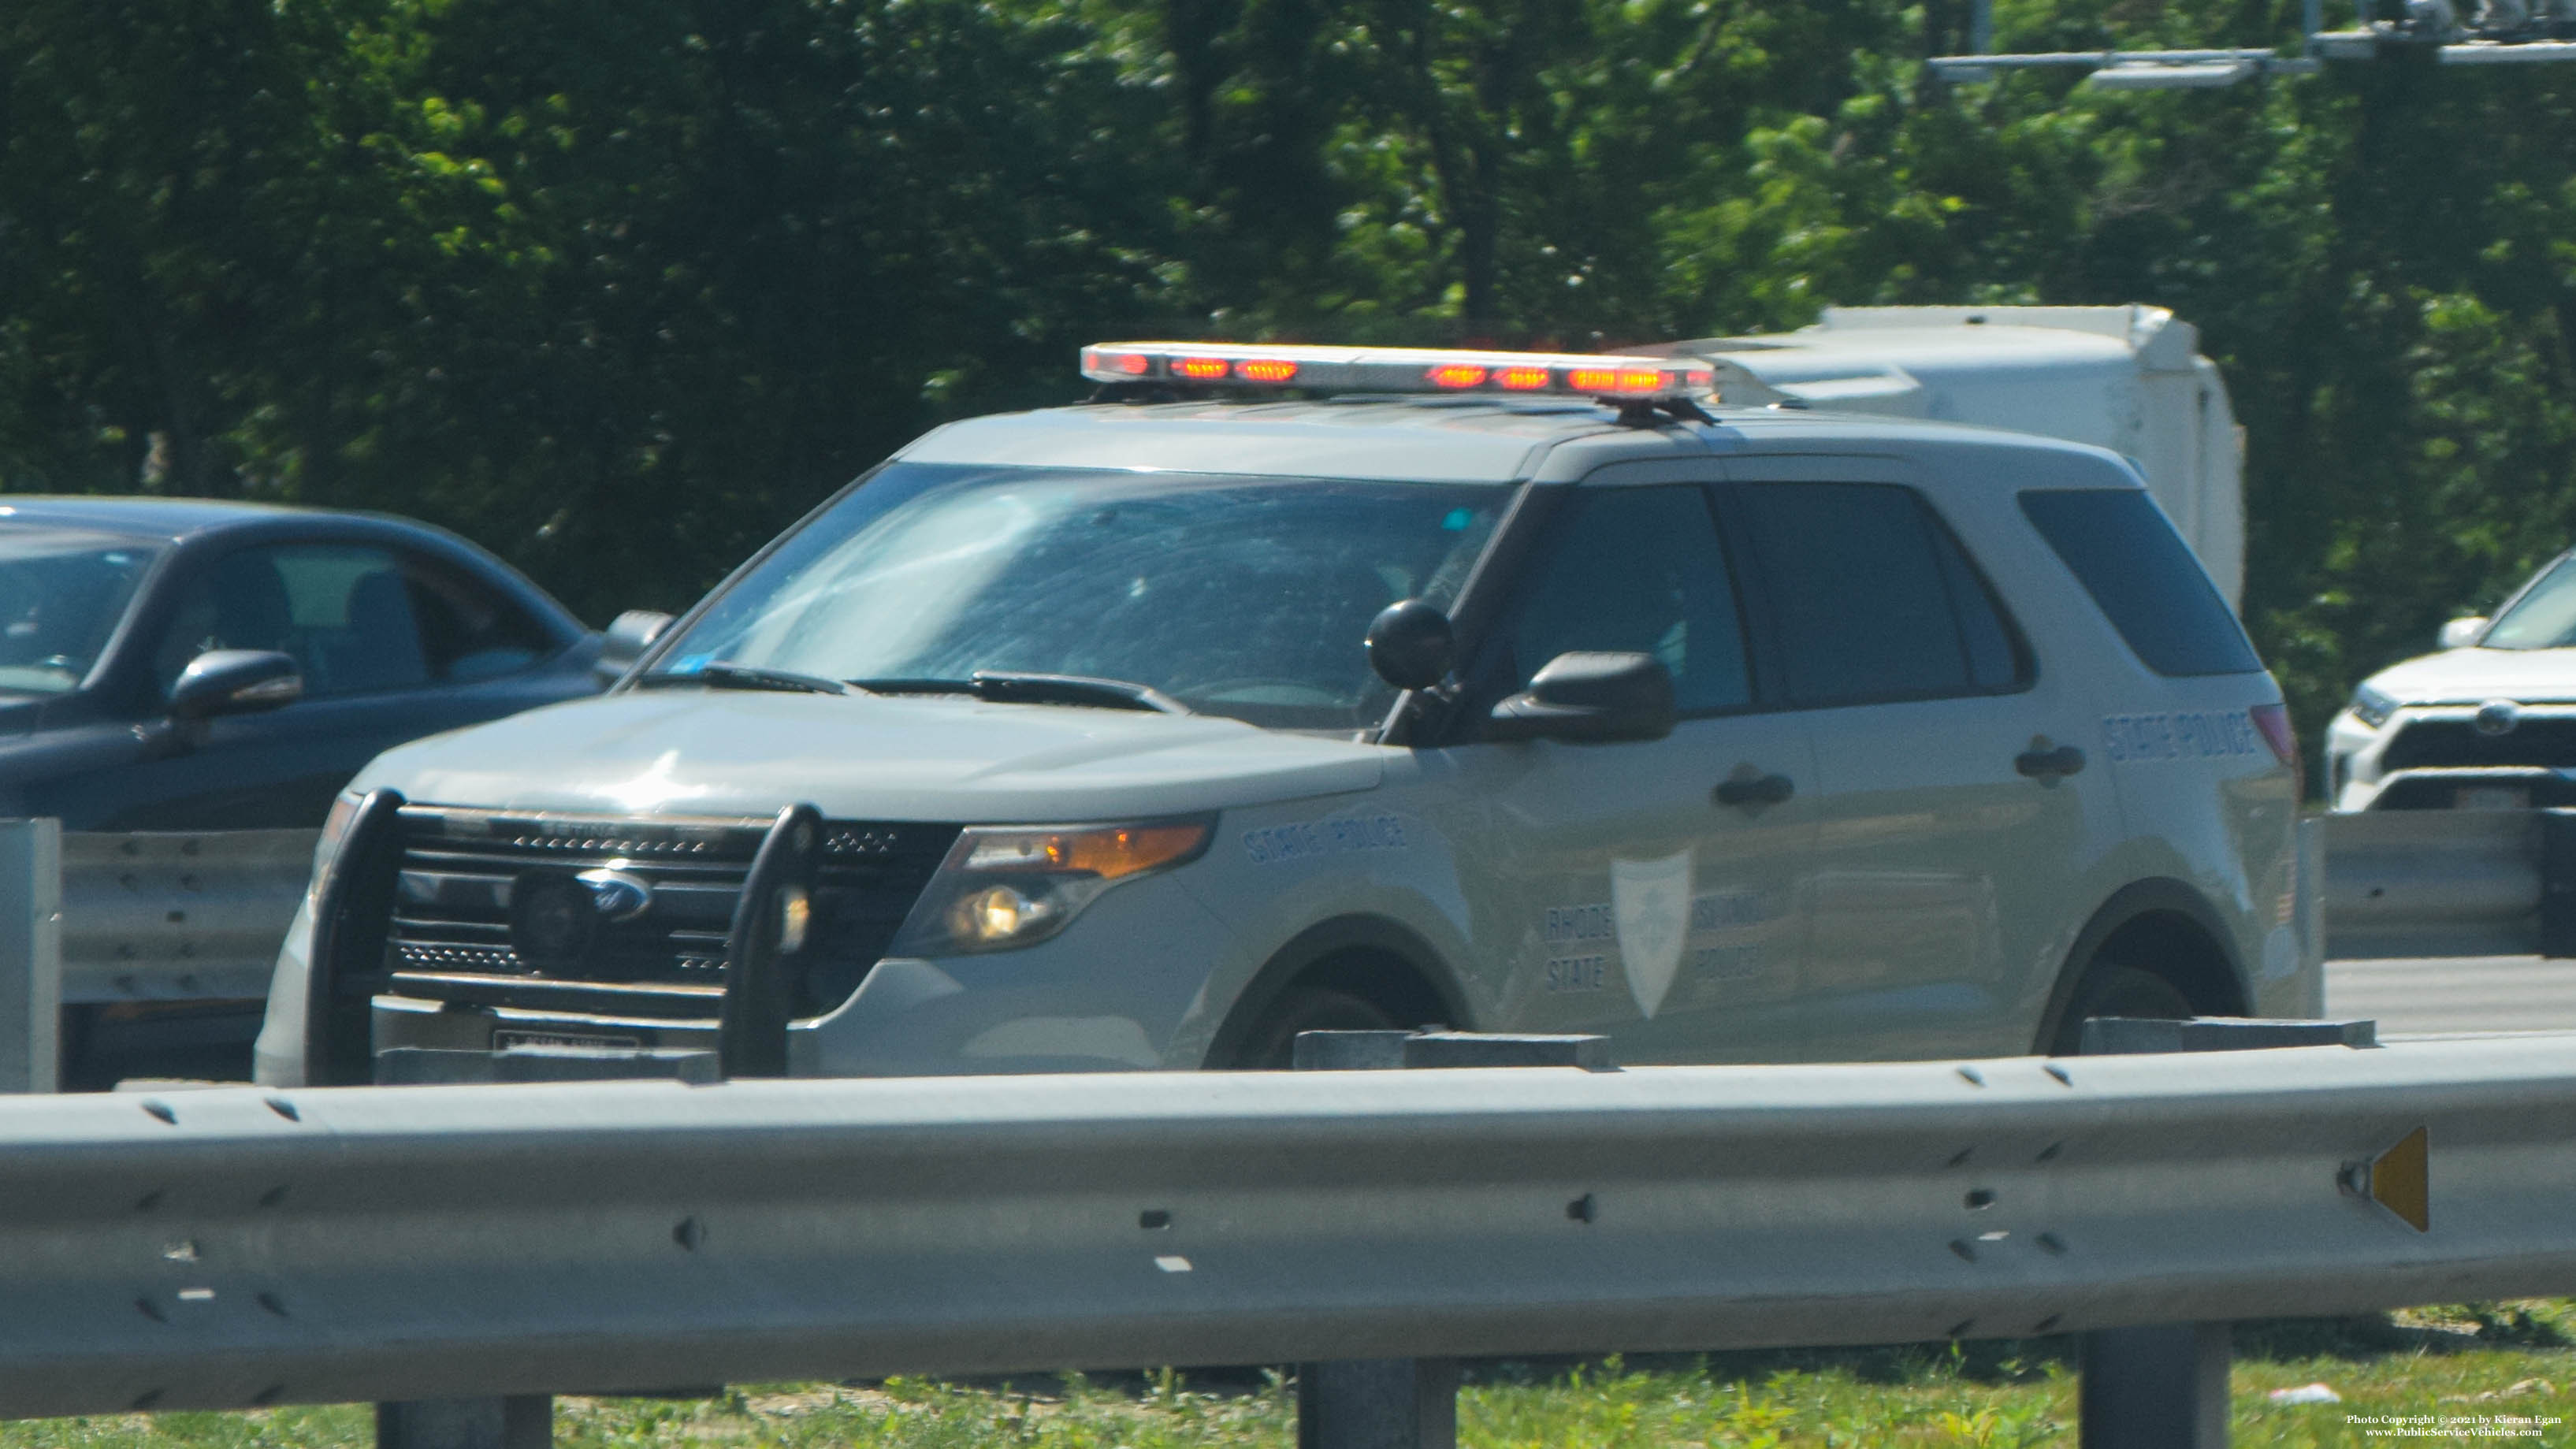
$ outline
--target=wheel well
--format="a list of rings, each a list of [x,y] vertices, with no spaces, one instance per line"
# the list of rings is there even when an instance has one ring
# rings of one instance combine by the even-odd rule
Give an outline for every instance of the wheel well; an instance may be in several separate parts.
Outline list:
[[[1438,960],[1437,954],[1410,932],[1385,921],[1350,918],[1312,928],[1281,949],[1242,992],[1211,1043],[1205,1060],[1212,1066],[1234,1062],[1271,1008],[1293,989],[1318,988],[1341,991],[1376,1004],[1398,1023],[1469,1026],[1461,1004],[1425,963]]]
[[[2174,910],[2149,910],[2127,920],[2114,930],[2087,960],[2109,960],[2147,970],[2165,979],[2184,994],[2197,1014],[2218,1016],[2241,1015],[2247,1009],[2242,990],[2219,942],[2198,922]]]
[[[1336,990],[1362,998],[1385,1010],[1393,1020],[1410,1026],[1443,1022],[1448,1013],[1442,1000],[1410,962],[1385,952],[1355,947],[1314,963],[1289,981],[1282,991],[1312,988]]]
[[[2035,1050],[2046,1052],[2086,970],[2097,960],[2110,960],[2154,973],[2174,986],[2200,1015],[2242,1015],[2249,1007],[2242,976],[2219,918],[2196,891],[2176,879],[2138,881],[2114,894],[2096,912],[2070,949],[2040,1021]]]

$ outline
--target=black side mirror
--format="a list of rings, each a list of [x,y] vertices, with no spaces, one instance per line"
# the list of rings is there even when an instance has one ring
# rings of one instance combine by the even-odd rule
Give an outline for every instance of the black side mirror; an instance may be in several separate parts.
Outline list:
[[[1418,599],[1407,599],[1388,606],[1372,619],[1364,640],[1370,665],[1382,679],[1399,689],[1414,690],[1430,688],[1447,675],[1453,662],[1454,639],[1450,620],[1439,608]]]
[[[190,720],[271,710],[300,699],[305,688],[297,661],[285,653],[260,650],[214,650],[200,654],[185,667],[171,689],[168,708],[175,719]]]
[[[674,620],[672,615],[656,611],[630,610],[620,614],[604,633],[601,648],[593,666],[594,673],[605,680],[612,681],[623,676]]]
[[[1570,652],[1558,655],[1532,678],[1529,689],[1495,704],[1484,729],[1485,737],[1492,740],[1555,739],[1579,742],[1642,741],[1662,738],[1670,733],[1678,718],[1671,672],[1651,654],[1620,652]]]

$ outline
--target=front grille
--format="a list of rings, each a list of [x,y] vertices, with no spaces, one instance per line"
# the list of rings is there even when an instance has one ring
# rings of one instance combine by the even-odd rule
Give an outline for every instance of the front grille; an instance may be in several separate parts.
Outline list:
[[[2576,768],[2576,716],[2523,716],[2514,729],[2498,736],[2483,734],[2466,718],[2416,720],[2404,725],[2386,747],[2382,757],[2383,770],[2528,766],[2551,769]]]
[[[757,819],[620,819],[406,806],[400,813],[401,854],[381,985],[399,995],[479,1006],[504,1006],[680,1020],[713,1019],[721,1009],[729,925],[746,875],[771,822]],[[819,1015],[844,1002],[880,956],[961,830],[958,826],[897,822],[826,821],[817,862],[808,947],[795,958],[798,1015]],[[641,885],[647,903],[628,919],[586,921],[587,938],[574,955],[531,961],[513,939],[513,907],[523,893],[601,869]]]

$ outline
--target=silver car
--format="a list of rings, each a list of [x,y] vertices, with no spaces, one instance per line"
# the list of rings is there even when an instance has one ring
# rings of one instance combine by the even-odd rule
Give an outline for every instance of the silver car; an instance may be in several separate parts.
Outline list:
[[[1094,404],[964,421],[928,434],[818,508],[665,632],[613,692],[391,750],[343,795],[275,977],[258,1070],[272,1084],[365,1080],[377,1051],[549,1044],[721,1049],[736,1073],[915,1074],[1282,1065],[1298,1030],[1401,1025],[1609,1034],[1622,1062],[1835,1060],[2062,1051],[2090,1015],[2313,1014],[2322,988],[2298,926],[2295,751],[2275,683],[2129,463],[2098,449],[2000,432],[1773,408],[1702,410],[1707,375],[1664,360],[1132,345],[1088,350]]]

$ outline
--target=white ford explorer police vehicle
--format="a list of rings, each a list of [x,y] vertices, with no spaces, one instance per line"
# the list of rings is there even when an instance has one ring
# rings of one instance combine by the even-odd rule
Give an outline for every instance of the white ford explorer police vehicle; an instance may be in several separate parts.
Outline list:
[[[562,1043],[720,1049],[736,1074],[906,1074],[1281,1065],[1298,1030],[1445,1023],[1456,1029],[1608,1033],[1623,1063],[1896,1058],[2061,1050],[2087,1015],[2311,1013],[2320,987],[2294,924],[2296,769],[2280,695],[2213,586],[2122,459],[2092,447],[1954,426],[1775,409],[1707,411],[1707,364],[1683,359],[1127,344],[1085,350],[1096,402],[937,429],[822,505],[662,634],[615,691],[389,751],[341,799],[275,977],[258,1070],[272,1084],[366,1080],[372,1051]]]
[[[2545,564],[2492,617],[2455,618],[2440,631],[2441,652],[2405,661],[2368,677],[2329,726],[2326,739],[2328,799],[2337,811],[2384,809],[2528,809],[2576,805],[2576,552]]]

